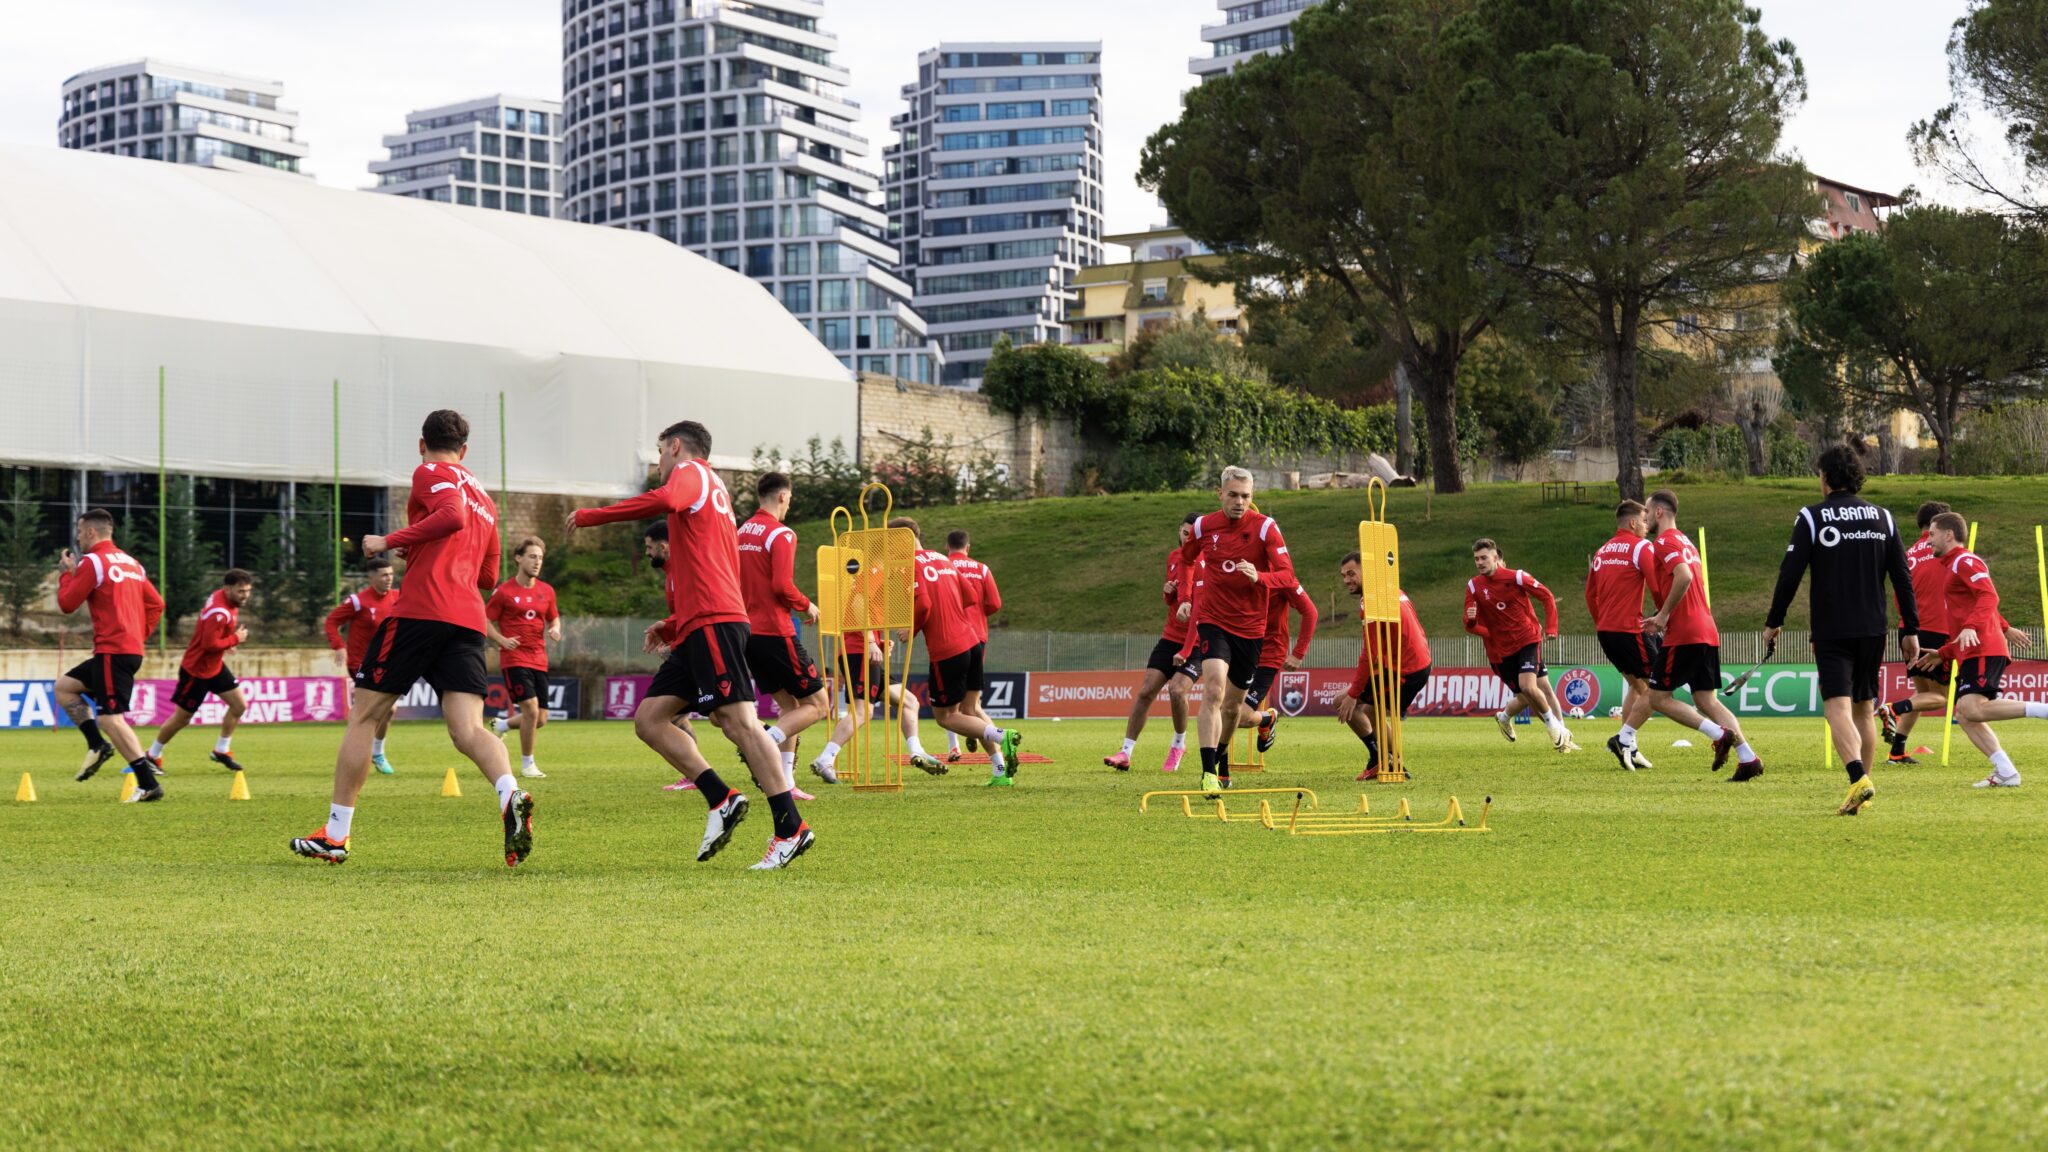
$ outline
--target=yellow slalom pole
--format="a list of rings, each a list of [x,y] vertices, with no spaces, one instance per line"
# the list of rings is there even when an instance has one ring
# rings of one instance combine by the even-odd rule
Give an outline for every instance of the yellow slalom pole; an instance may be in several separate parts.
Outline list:
[[[1835,765],[1831,726],[1823,714],[1823,760],[1824,768],[1831,770]]]
[[[1710,577],[1708,563],[1708,545],[1707,528],[1704,524],[1699,527],[1698,549],[1700,559],[1702,596],[1710,610],[1712,606]]]
[[[1957,687],[1956,682],[1959,671],[1959,660],[1952,660],[1947,696],[1947,706],[1943,731],[1942,754],[1942,766],[1946,768],[1950,765],[1950,758],[1952,739],[1955,723],[1955,714]],[[1968,546],[1970,551],[1974,553],[1976,546],[1978,525],[1974,521],[1971,525]]]
[[[2044,640],[2048,640],[2048,551],[2044,551],[2043,527],[2037,524],[2036,529],[2037,561],[2037,570],[2044,625]]]

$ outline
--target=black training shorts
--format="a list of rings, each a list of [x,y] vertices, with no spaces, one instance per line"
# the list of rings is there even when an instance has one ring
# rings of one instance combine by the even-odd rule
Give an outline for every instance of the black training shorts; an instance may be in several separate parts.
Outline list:
[[[969,694],[979,693],[983,689],[985,647],[979,643],[943,660],[932,661],[929,666],[928,689],[929,703],[934,707],[952,708],[962,704]]]
[[[758,693],[771,696],[781,691],[799,700],[806,699],[823,690],[824,682],[820,668],[797,636],[751,635],[747,645],[746,658]]]
[[[1146,668],[1157,672],[1169,679],[1177,674],[1187,676],[1192,680],[1199,680],[1199,666],[1195,657],[1183,662],[1177,658],[1184,644],[1162,637],[1155,645],[1148,658]]]
[[[1227,682],[1240,689],[1249,689],[1254,683],[1264,642],[1264,636],[1249,638],[1238,636],[1212,623],[1202,623],[1197,626],[1198,639],[1194,656],[1198,664],[1217,659],[1227,662]]]
[[[459,693],[484,696],[488,683],[483,632],[446,622],[402,617],[386,617],[373,633],[369,649],[353,681],[358,689],[403,696],[422,678],[442,696]]]
[[[1601,648],[1609,663],[1625,677],[1649,680],[1662,645],[1657,637],[1636,632],[1600,631],[1596,633]]]
[[[181,667],[172,698],[173,706],[188,713],[197,713],[209,694],[223,697],[238,686],[238,681],[229,669],[223,666],[220,672],[209,678],[200,678]]]
[[[1877,699],[1879,692],[1881,669],[1887,638],[1880,635],[1842,639],[1814,639],[1813,646],[1822,700],[1847,697],[1857,702]]]
[[[517,705],[531,698],[540,701],[543,708],[547,705],[548,675],[544,670],[527,667],[501,668],[501,676],[510,702]]]
[[[1429,665],[1415,672],[1404,674],[1400,682],[1400,714],[1406,717],[1416,700],[1428,686],[1432,670]],[[1369,712],[1376,698],[1372,680],[1368,679],[1362,687],[1358,700]]]
[[[67,675],[85,686],[84,694],[102,714],[122,714],[128,711],[135,677],[143,662],[142,654],[121,654],[95,653],[68,671]]]
[[[1539,642],[1524,646],[1493,666],[1497,676],[1511,688],[1519,692],[1521,687],[1519,677],[1523,672],[1532,672],[1541,677],[1548,673],[1542,658],[1542,646]]]
[[[1958,667],[1956,681],[1956,694],[1958,698],[1970,695],[1978,695],[1990,700],[1998,699],[2001,691],[2002,679],[2009,662],[2009,657],[1987,656],[1962,660]]]
[[[652,680],[647,697],[671,697],[681,700],[686,707],[703,714],[737,702],[755,702],[754,685],[746,658],[750,631],[745,622],[723,622],[700,625],[675,644]]]
[[[1925,630],[1920,630],[1917,634],[1920,653],[1937,652],[1950,641],[1949,634]],[[1916,669],[1911,671],[1911,676],[1945,687],[1950,680],[1950,665],[1946,662],[1941,662],[1933,672]]]
[[[1251,686],[1247,689],[1244,701],[1245,705],[1257,710],[1270,692],[1279,671],[1278,668],[1262,666],[1255,671]]]
[[[1690,689],[1696,696],[1716,692],[1721,688],[1719,645],[1698,643],[1663,646],[1653,664],[1651,673],[1647,678],[1650,686],[1657,691],[1673,692],[1681,688]]]

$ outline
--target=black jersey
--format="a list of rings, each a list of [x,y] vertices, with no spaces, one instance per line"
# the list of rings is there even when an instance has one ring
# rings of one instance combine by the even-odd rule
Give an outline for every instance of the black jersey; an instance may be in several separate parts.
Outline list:
[[[1883,636],[1888,630],[1889,610],[1883,584],[1890,579],[1904,630],[1918,630],[1918,613],[1903,545],[1890,512],[1851,493],[1836,492],[1823,501],[1802,509],[1795,521],[1765,626],[1780,627],[1805,572],[1811,568],[1810,631],[1816,640]]]

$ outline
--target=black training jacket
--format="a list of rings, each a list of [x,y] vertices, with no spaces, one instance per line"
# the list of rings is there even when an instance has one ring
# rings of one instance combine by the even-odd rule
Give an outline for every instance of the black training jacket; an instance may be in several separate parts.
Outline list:
[[[1904,549],[1891,513],[1853,494],[1837,492],[1821,502],[1802,509],[1795,521],[1765,625],[1780,628],[1804,574],[1811,568],[1810,629],[1813,639],[1850,639],[1885,635],[1888,631],[1889,605],[1883,586],[1889,576],[1904,630],[1917,630],[1919,621]]]

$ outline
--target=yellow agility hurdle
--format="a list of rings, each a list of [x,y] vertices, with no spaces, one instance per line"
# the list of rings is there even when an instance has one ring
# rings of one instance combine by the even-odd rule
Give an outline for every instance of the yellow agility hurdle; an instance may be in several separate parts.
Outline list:
[[[852,791],[902,792],[900,711],[909,697],[892,690],[907,683],[912,644],[889,645],[889,633],[908,634],[914,626],[913,571],[916,541],[910,530],[885,527],[893,511],[893,495],[885,484],[872,483],[863,488],[858,500],[862,528],[854,530],[852,513],[841,507],[833,511],[834,545],[818,550],[821,601],[827,596],[827,566],[831,568],[830,632],[835,636],[836,665],[858,724],[846,750]],[[866,684],[870,666],[883,668],[878,725],[864,717],[868,694],[856,690]],[[846,652],[846,638],[855,634],[863,637],[861,667],[856,669]],[[870,495],[876,492],[883,496],[882,527],[874,527],[869,512]],[[821,630],[828,612],[821,607]],[[837,530],[842,515],[847,528]]]
[[[1369,798],[1361,793],[1357,809],[1346,812],[1322,812],[1316,794],[1308,788],[1270,788],[1211,793],[1193,790],[1167,790],[1147,792],[1140,797],[1140,812],[1146,812],[1153,797],[1179,798],[1184,818],[1231,823],[1256,823],[1269,830],[1284,831],[1293,836],[1325,836],[1383,834],[1397,832],[1428,833],[1487,832],[1492,796],[1486,796],[1477,824],[1468,824],[1459,800],[1449,796],[1445,818],[1435,822],[1416,824],[1408,798],[1402,797],[1394,814],[1377,818],[1371,814]],[[1230,811],[1225,797],[1260,796],[1256,811]],[[1271,801],[1262,797],[1274,795],[1291,795],[1295,800],[1284,816],[1275,812]]]

